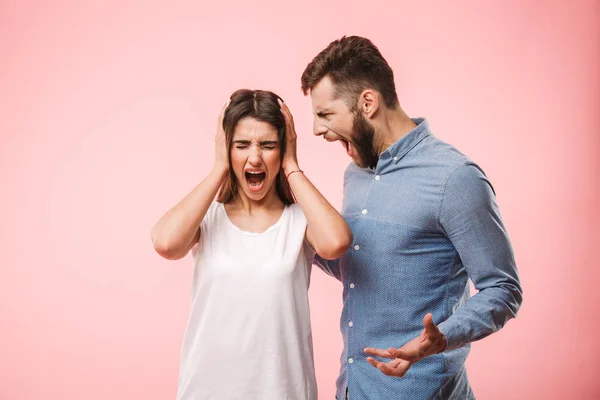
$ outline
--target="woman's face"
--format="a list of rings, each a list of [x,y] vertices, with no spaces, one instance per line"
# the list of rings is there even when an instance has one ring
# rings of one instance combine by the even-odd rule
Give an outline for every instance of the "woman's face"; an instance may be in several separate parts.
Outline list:
[[[256,201],[262,200],[269,193],[276,190],[274,183],[280,171],[281,163],[281,149],[276,128],[271,124],[248,117],[238,121],[233,135],[230,153],[230,162],[238,182],[239,191],[246,195],[250,199]]]

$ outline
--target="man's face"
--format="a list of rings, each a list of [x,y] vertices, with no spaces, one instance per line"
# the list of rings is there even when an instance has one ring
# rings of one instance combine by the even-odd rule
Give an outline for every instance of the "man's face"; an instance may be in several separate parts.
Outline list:
[[[375,167],[378,160],[378,155],[374,148],[373,141],[375,132],[373,127],[357,109],[351,111],[343,99],[334,97],[334,87],[329,78],[325,76],[310,92],[314,116],[313,130],[315,135],[320,136],[330,142],[339,141],[343,146],[346,152],[360,168]]]

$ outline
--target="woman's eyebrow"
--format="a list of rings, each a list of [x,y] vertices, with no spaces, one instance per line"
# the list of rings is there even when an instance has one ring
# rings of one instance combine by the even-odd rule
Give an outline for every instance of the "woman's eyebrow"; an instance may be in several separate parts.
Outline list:
[[[260,145],[271,144],[277,144],[280,142],[277,140],[266,140],[258,142]],[[249,140],[243,140],[239,139],[241,140],[235,140],[234,143],[239,144],[251,144],[251,141]]]

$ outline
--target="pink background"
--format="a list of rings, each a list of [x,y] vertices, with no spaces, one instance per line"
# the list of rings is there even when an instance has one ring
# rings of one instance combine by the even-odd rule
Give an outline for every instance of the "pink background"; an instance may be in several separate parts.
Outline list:
[[[399,100],[410,116],[427,116],[435,134],[458,147],[481,165],[494,183],[503,215],[515,249],[525,293],[523,311],[503,331],[475,345],[467,364],[473,388],[479,399],[600,399],[598,326],[600,267],[597,257],[600,192],[600,1],[533,1],[473,2],[395,1],[385,5],[367,1],[309,2],[293,4],[284,1],[183,3],[174,0],[152,5],[148,2],[10,1],[0,1],[0,212],[0,399],[171,399],[175,397],[180,346],[187,317],[192,268],[190,257],[174,263],[161,259],[152,249],[149,233],[156,220],[198,182],[212,166],[214,126],[221,104],[233,90],[241,87],[271,89],[286,99],[297,121],[301,167],[337,208],[341,205],[342,173],[349,160],[339,145],[330,145],[311,135],[311,103],[300,92],[300,76],[307,63],[331,41],[347,33],[371,37],[395,70]],[[317,370],[321,399],[332,399],[341,345],[338,322],[341,305],[341,285],[318,270],[314,272],[311,299]]]

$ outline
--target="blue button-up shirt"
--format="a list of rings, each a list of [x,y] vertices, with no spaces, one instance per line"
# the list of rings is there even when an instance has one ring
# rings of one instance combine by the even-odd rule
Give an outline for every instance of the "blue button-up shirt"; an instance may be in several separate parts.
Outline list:
[[[481,169],[456,149],[433,136],[425,119],[414,119],[417,127],[382,153],[375,169],[361,168],[352,163],[345,172],[342,214],[353,231],[354,242],[346,254],[338,260],[326,261],[317,257],[316,264],[343,283],[343,306],[341,328],[344,344],[340,373],[337,383],[337,399],[345,399],[347,389],[351,399],[471,399],[473,395],[467,378],[464,364],[470,349],[469,343],[483,338],[499,329],[511,318],[515,317],[523,298],[511,245],[497,206],[493,187]],[[389,377],[369,364],[363,351],[365,347],[387,348],[400,347],[420,334],[423,328],[423,318],[429,311],[449,343],[444,352],[428,357],[413,365],[403,378]],[[469,293],[469,278],[479,292],[472,297]]]

